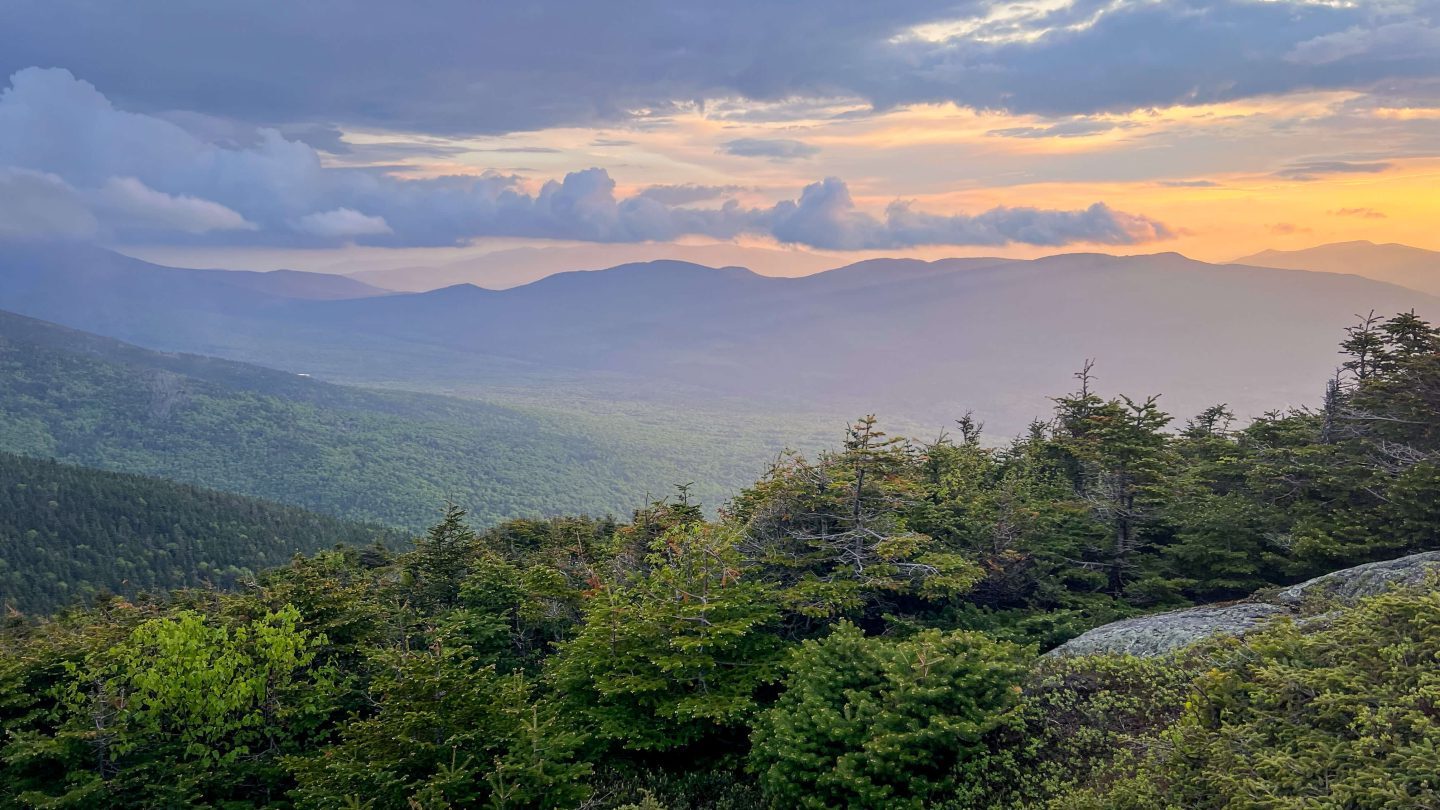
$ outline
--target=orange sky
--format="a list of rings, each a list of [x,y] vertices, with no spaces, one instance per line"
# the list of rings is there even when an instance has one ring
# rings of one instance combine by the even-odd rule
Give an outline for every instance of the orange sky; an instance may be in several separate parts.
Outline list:
[[[738,101],[680,114],[646,130],[566,128],[487,139],[444,142],[463,150],[440,161],[421,157],[406,161],[408,177],[496,171],[519,174],[534,188],[547,179],[594,165],[608,166],[622,196],[655,184],[740,185],[731,195],[753,205],[794,198],[801,187],[825,175],[845,178],[858,206],[877,215],[894,199],[913,200],[918,208],[941,214],[976,213],[998,206],[1074,209],[1097,203],[1161,220],[1175,232],[1175,238],[1127,247],[1086,246],[931,247],[877,252],[928,257],[963,255],[1032,256],[1087,249],[1126,253],[1173,250],[1206,260],[1226,260],[1267,248],[1293,249],[1328,242],[1364,239],[1440,249],[1440,158],[1415,155],[1440,131],[1440,113],[1357,105],[1357,93],[1303,93],[1222,104],[1139,111],[1124,115],[1048,119],[976,112],[947,105],[904,108],[877,115],[837,118],[842,102],[815,118],[750,124],[743,116],[748,106]],[[782,161],[726,155],[722,144],[737,138],[794,139],[817,149],[813,156]],[[392,133],[346,133],[353,142],[403,145],[414,141]],[[364,148],[355,156],[338,156],[336,165],[364,165]]]

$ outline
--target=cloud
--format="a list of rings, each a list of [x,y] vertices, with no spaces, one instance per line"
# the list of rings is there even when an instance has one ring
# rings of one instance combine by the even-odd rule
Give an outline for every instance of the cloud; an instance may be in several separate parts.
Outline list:
[[[1048,138],[1052,137],[1065,138],[1084,137],[1120,129],[1132,128],[1139,125],[1132,122],[1122,122],[1080,119],[1043,126],[1025,126],[1005,128],[988,131],[986,135],[994,137],[1027,138]]]
[[[628,146],[636,144],[636,141],[623,139],[605,138],[596,138],[591,141],[591,146],[599,148],[620,147]]]
[[[1158,181],[1158,185],[1166,187],[1177,188],[1212,188],[1219,187],[1220,184],[1214,181],[1201,179],[1199,180],[1164,180]]]
[[[721,144],[721,151],[734,156],[766,158],[775,161],[787,161],[810,158],[819,153],[819,148],[797,140],[789,139],[739,138]]]
[[[1275,172],[1275,176],[1291,180],[1306,182],[1316,180],[1325,175],[1353,173],[1376,173],[1383,172],[1391,168],[1393,164],[1386,162],[1359,162],[1335,160],[1293,163]]]
[[[686,183],[687,184],[656,185],[643,189],[638,196],[670,206],[676,206],[717,199],[741,191],[743,187],[735,185],[707,185]]]
[[[1385,213],[1369,208],[1341,208],[1328,211],[1327,213],[1333,216],[1355,217],[1369,219],[1383,219],[1388,217]]]
[[[835,249],[877,249],[927,245],[1067,244],[1071,243],[1132,244],[1165,238],[1172,232],[1159,222],[1097,204],[1078,211],[1000,208],[970,216],[933,214],[896,202],[880,217],[856,208],[844,182],[834,177],[805,187],[798,199],[752,209],[730,200],[717,207],[686,207],[736,190],[727,186],[676,185],[652,187],[630,197],[617,197],[615,180],[601,167],[572,172],[530,192],[517,176],[495,172],[464,176],[411,178],[373,171],[326,167],[313,147],[263,127],[250,139],[218,145],[167,119],[119,110],[92,86],[65,71],[30,69],[16,74],[0,99],[0,164],[7,180],[6,210],[35,211],[16,220],[39,232],[221,244],[322,245],[350,242],[393,246],[461,244],[474,238],[494,236],[612,242],[667,241],[690,235],[729,239],[746,234]]]
[[[254,230],[258,227],[233,210],[214,202],[187,195],[171,195],[151,189],[133,177],[111,177],[98,189],[87,195],[96,211],[115,227],[158,230],[197,234],[213,231]]]
[[[1308,227],[1300,226],[1292,223],[1284,222],[1267,225],[1267,227],[1270,233],[1278,235],[1285,235],[1311,233],[1312,229]]]
[[[951,102],[974,109],[1050,115],[1080,115],[1212,102],[1315,89],[1367,90],[1435,77],[1440,54],[1435,44],[1440,14],[1434,0],[1397,0],[1381,3],[1227,0],[1013,4],[990,0],[890,0],[881,4],[862,0],[741,0],[720,4],[694,0],[618,0],[603,4],[566,0],[503,3],[433,0],[423,14],[387,0],[344,0],[339,7],[226,0],[179,8],[170,0],[94,3],[87,0],[0,3],[0,76],[36,64],[71,66],[143,112],[186,110],[258,124],[315,125],[411,132],[487,134],[646,121],[697,104],[725,104],[722,115],[745,118],[747,110],[822,109],[828,103],[886,109],[903,104]]]
[[[1308,65],[1327,65],[1371,54],[1388,54],[1390,59],[1433,57],[1436,50],[1440,48],[1440,29],[1412,21],[1372,26],[1357,25],[1338,32],[1321,35],[1297,44],[1285,55],[1290,61]]]
[[[480,152],[507,153],[532,154],[560,154],[563,150],[549,147],[533,146],[509,146],[507,147],[501,147],[483,148],[474,150]]]
[[[392,230],[382,217],[366,215],[350,208],[338,208],[332,210],[305,215],[296,222],[296,228],[302,232],[329,239],[347,239],[358,237],[392,233]]]
[[[772,235],[781,241],[824,249],[857,250],[891,249],[928,245],[961,245],[998,246],[1014,243],[1055,246],[1080,242],[1113,245],[1136,244],[1170,238],[1174,233],[1165,225],[1150,218],[1114,211],[1100,202],[1080,211],[1062,211],[1002,206],[976,215],[938,215],[918,211],[908,202],[891,203],[882,219],[857,210],[845,184],[836,177],[806,187],[798,201],[779,203],[763,216]]]
[[[88,238],[98,233],[99,223],[76,191],[56,175],[10,167],[0,167],[0,238],[9,239]]]

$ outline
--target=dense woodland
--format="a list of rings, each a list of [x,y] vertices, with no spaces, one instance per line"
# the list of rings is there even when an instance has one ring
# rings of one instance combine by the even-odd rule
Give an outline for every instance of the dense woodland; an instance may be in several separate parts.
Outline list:
[[[1037,654],[1092,626],[1145,611],[1232,598],[1341,567],[1440,547],[1440,333],[1412,314],[1362,322],[1344,336],[1342,372],[1328,385],[1322,406],[1235,424],[1223,405],[1177,423],[1155,398],[1100,398],[1087,368],[1049,418],[1006,446],[990,447],[973,417],[928,443],[893,439],[869,416],[852,426],[838,449],[809,458],[789,454],[709,520],[686,488],[619,521],[582,517],[510,521],[477,533],[455,507],[406,553],[329,550],[264,573],[238,593],[188,589],[161,599],[108,599],[43,620],[14,617],[0,642],[0,805],[17,807],[646,808],[856,807],[861,808],[1422,808],[1440,805],[1440,591],[1397,592],[1244,638],[1209,643],[1165,659],[1037,659]]]
[[[785,441],[757,428],[747,439],[736,424],[718,425],[716,437],[694,437],[659,418],[647,418],[640,427],[506,407],[473,400],[333,385],[291,373],[201,356],[157,352],[0,311],[0,450],[118,471],[147,474],[299,506],[332,515],[419,530],[433,520],[437,505],[450,501],[466,507],[475,521],[487,525],[512,517],[543,514],[624,512],[677,482],[708,475],[701,491],[713,494],[739,489]]]
[[[130,595],[206,585],[231,590],[264,569],[286,564],[295,554],[308,554],[341,545],[361,547],[401,542],[403,534],[395,530],[349,522],[287,506],[143,476],[100,471],[0,452],[0,607],[27,613],[44,613],[106,593]]]

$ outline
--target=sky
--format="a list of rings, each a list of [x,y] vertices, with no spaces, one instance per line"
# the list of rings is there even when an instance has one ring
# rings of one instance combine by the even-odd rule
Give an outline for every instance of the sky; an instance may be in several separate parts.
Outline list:
[[[9,0],[0,6],[0,237],[85,240],[197,263],[311,266],[352,256],[392,263],[529,245],[728,242],[822,253],[838,260],[876,256],[1042,255],[1075,250],[1140,253],[1176,250],[1207,261],[1355,238],[1440,248],[1440,0],[1232,0],[961,2],[814,0],[636,0],[523,2],[326,0],[309,1]]]

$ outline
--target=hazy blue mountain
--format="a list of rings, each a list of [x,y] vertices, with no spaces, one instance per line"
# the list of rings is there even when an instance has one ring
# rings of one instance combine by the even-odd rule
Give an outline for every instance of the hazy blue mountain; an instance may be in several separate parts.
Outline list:
[[[1268,250],[1235,260],[1237,263],[1269,267],[1309,270],[1336,273],[1350,273],[1411,288],[1433,295],[1440,295],[1440,252],[1427,250],[1394,243],[1380,244],[1362,240],[1327,244],[1300,250]]]
[[[238,287],[287,298],[321,300],[338,300],[363,298],[390,294],[390,290],[384,289],[344,275],[282,269],[268,271],[205,270],[191,271],[205,274],[209,279],[221,284]]]
[[[680,404],[729,397],[787,411],[822,402],[832,411],[881,413],[934,424],[973,408],[1000,433],[1013,433],[1049,409],[1048,397],[1068,389],[1072,373],[1093,357],[1101,387],[1109,392],[1162,393],[1168,409],[1187,416],[1221,397],[1246,414],[1314,401],[1336,364],[1335,339],[1360,311],[1440,313],[1440,300],[1416,291],[1351,275],[1203,263],[1173,253],[1126,257],[1073,253],[1029,261],[993,259],[873,260],[802,278],[766,278],[739,267],[713,268],[673,260],[625,265],[601,271],[563,273],[499,292],[463,285],[428,292],[325,301],[284,298],[247,291],[212,300],[191,287],[152,297],[134,295],[104,312],[54,296],[28,299],[0,285],[0,305],[159,348],[192,350],[349,380],[439,388],[535,389],[559,379],[580,396],[605,397],[601,389]],[[129,273],[162,288],[176,271],[129,264]],[[49,277],[55,286],[69,286],[63,267]]]
[[[436,264],[399,266],[374,258],[346,261],[328,269],[391,290],[421,292],[461,284],[500,289],[526,284],[556,273],[581,270],[597,270],[628,263],[662,260],[684,261],[711,266],[744,266],[766,276],[803,276],[840,266],[843,260],[796,249],[779,250],[725,243],[695,245],[660,243],[594,243],[576,246],[522,247],[482,253]]]
[[[521,362],[531,366],[630,375],[775,402],[824,401],[920,419],[938,419],[973,407],[1007,433],[1049,410],[1047,397],[1065,389],[1086,358],[1096,358],[1099,380],[1107,391],[1163,392],[1167,405],[1184,415],[1204,407],[1217,393],[1247,413],[1313,401],[1335,366],[1334,342],[1358,311],[1440,310],[1440,301],[1417,292],[1352,276],[1205,264],[1174,254],[1128,257],[1076,253],[1033,261],[870,262],[800,279],[770,279],[732,268],[717,270],[676,263],[633,265],[592,273],[559,275],[524,287],[498,292],[461,288],[425,294],[306,306],[306,320],[336,334],[367,329],[409,343]]]

